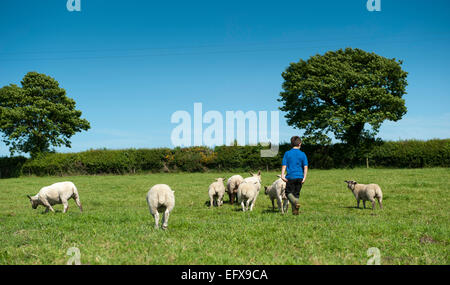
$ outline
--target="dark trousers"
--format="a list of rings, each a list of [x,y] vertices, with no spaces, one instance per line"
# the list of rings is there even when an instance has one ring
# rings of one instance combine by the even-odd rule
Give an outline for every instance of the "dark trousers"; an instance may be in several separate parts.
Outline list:
[[[299,197],[302,186],[302,180],[304,179],[290,179],[286,184],[286,188],[285,192],[287,197],[289,194],[293,194],[293,195],[297,200]]]

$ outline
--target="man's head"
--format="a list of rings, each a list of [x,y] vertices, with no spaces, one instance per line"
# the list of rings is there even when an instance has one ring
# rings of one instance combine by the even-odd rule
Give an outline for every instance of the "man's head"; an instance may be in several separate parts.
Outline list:
[[[291,137],[291,146],[294,147],[300,147],[302,142],[300,137],[298,136],[295,136]]]

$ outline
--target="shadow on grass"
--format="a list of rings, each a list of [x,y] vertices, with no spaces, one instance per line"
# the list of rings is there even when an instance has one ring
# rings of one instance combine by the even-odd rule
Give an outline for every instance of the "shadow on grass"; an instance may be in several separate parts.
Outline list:
[[[359,208],[355,206],[341,206],[340,208],[354,209],[358,209],[362,210],[365,208],[361,207]]]
[[[43,215],[44,214],[51,214],[53,213],[50,211],[46,212],[45,210],[40,213],[41,214]],[[55,212],[52,214],[62,213],[64,212],[61,210],[59,210],[55,209]]]
[[[263,214],[271,214],[282,213],[277,209],[273,209],[270,207],[262,211]]]
[[[236,202],[232,204],[231,205],[231,201],[229,200],[223,200],[223,205],[229,205],[233,206],[237,204]],[[210,200],[206,200],[208,201],[205,201],[204,205],[208,207],[210,206]],[[214,201],[214,206],[217,206],[216,201]]]

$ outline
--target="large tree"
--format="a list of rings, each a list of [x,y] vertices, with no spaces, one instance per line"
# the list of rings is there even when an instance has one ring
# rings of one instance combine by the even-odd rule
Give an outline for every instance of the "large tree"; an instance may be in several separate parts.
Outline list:
[[[22,87],[12,84],[4,87],[0,89],[0,130],[3,134],[3,140],[9,147],[11,154],[18,152],[30,153],[32,157],[40,153],[46,152],[50,151],[50,146],[57,147],[62,146],[71,147],[70,138],[76,133],[90,128],[89,122],[85,119],[81,119],[81,111],[75,109],[75,101],[67,96],[64,89],[59,87],[59,83],[53,78],[44,74],[40,74],[36,72],[28,72],[21,82]]]
[[[330,132],[338,139],[350,146],[358,147],[369,141],[373,141],[383,121],[387,120],[396,121],[400,120],[407,111],[403,97],[406,93],[407,79],[407,73],[401,69],[402,60],[390,59],[358,49],[347,48],[344,50],[331,51],[321,55],[317,55],[290,65],[282,75],[284,82],[282,86],[284,91],[280,93],[281,98],[277,100],[284,103],[280,110],[287,112],[286,116],[288,124],[297,128],[305,130],[305,138],[311,142],[324,143],[331,143]]]

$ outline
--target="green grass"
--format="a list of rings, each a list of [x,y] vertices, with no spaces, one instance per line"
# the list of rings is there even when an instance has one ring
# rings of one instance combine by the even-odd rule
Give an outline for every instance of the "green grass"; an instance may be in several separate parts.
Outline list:
[[[239,207],[228,204],[228,195],[222,208],[209,209],[205,203],[208,199],[208,186],[215,177],[224,176],[229,177],[231,173],[195,173],[132,175],[122,176],[25,177],[15,179],[0,180],[0,264],[65,264],[69,258],[66,254],[68,247],[78,247],[81,252],[81,263],[86,264],[367,264],[367,250],[371,247],[378,247],[381,253],[381,264],[450,264],[449,251],[450,232],[449,191],[450,172],[448,168],[429,169],[377,169],[311,170],[300,195],[301,211],[300,216],[293,216],[290,210],[285,216],[272,211],[270,201],[261,191],[253,212],[242,212]],[[35,194],[43,186],[67,179],[77,184],[85,212],[81,214],[72,199],[68,214],[62,214],[62,204],[54,207],[60,212],[43,214],[44,208],[32,209],[25,194]],[[145,199],[148,189],[156,183],[166,183],[175,190],[176,204],[169,221],[168,231],[155,230]],[[378,183],[384,192],[384,209],[372,213],[371,209],[356,209],[356,200],[343,182],[347,179],[354,179],[361,183]],[[263,173],[263,185],[268,185],[276,179],[274,172]]]

